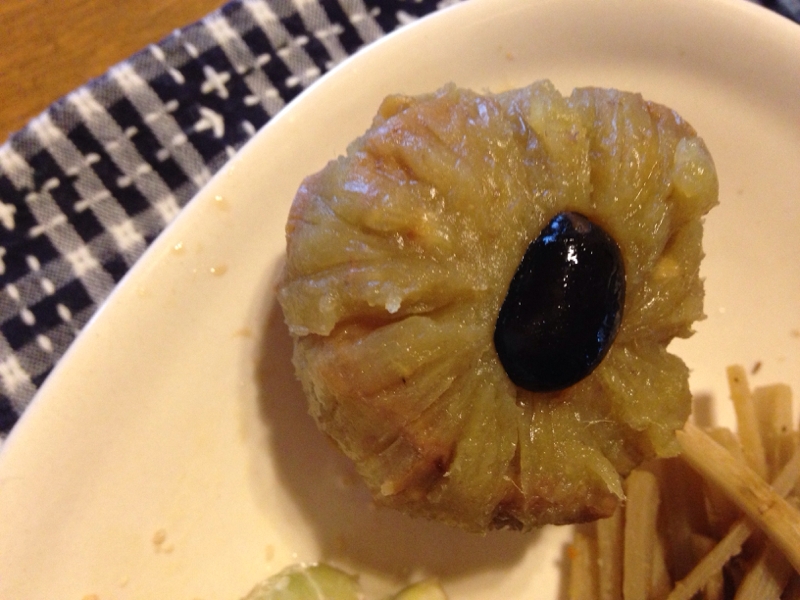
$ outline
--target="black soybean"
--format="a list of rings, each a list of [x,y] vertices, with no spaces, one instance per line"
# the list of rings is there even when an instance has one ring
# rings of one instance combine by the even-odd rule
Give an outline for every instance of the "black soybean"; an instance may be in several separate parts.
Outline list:
[[[625,277],[623,260],[618,245],[604,230],[579,213],[565,212],[555,216],[529,246],[511,282],[497,319],[494,336],[495,347],[505,371],[515,384],[530,391],[540,392],[564,389],[580,381],[591,373],[606,355],[617,333],[621,321],[625,294]]]

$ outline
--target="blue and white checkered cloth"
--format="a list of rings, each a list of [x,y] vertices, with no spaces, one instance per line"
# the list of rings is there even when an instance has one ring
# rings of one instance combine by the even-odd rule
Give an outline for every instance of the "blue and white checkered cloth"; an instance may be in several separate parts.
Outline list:
[[[359,49],[398,27],[451,3],[455,0],[234,0],[200,21],[147,48],[63,98],[0,147],[0,441],[9,432],[59,358],[63,355],[85,324],[147,247],[195,194],[255,132],[314,80]],[[759,3],[800,23],[800,0],[765,0]]]

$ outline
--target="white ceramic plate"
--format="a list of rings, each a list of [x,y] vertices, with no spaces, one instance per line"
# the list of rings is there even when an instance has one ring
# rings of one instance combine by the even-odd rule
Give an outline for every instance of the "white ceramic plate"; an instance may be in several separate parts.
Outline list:
[[[259,134],[188,207],[126,279],[48,381],[0,454],[0,597],[9,599],[78,598],[94,593],[101,598],[236,599],[257,581],[291,562],[324,559],[363,573],[368,590],[376,593],[420,573],[438,574],[454,599],[559,597],[559,565],[569,528],[547,528],[531,536],[505,532],[479,537],[372,508],[347,463],[325,442],[308,417],[290,365],[290,341],[272,294],[283,251],[283,224],[300,178],[320,168],[366,128],[382,96],[392,92],[419,93],[448,83],[496,91],[547,77],[566,93],[574,86],[597,85],[636,90],[681,112],[705,137],[719,168],[722,203],[707,220],[707,318],[692,339],[675,347],[691,366],[694,391],[715,395],[719,419],[730,422],[723,371],[728,363],[763,364],[753,382],[787,381],[800,391],[800,98],[800,27],[741,0],[561,0],[557,1],[471,0],[389,36],[318,83]]]

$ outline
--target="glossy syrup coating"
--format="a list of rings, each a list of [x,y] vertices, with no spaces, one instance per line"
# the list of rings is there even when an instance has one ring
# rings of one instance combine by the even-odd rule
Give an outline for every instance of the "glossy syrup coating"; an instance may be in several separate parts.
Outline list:
[[[693,322],[702,317],[702,217],[717,201],[717,181],[712,159],[696,132],[672,110],[646,101],[637,94],[601,89],[578,89],[565,98],[548,81],[498,94],[480,94],[450,86],[423,96],[390,96],[382,103],[371,127],[340,156],[302,182],[287,221],[287,256],[277,295],[295,343],[293,360],[315,422],[354,463],[378,504],[477,531],[506,527],[524,530],[547,523],[570,523],[609,515],[624,496],[620,478],[646,458],[676,451],[674,432],[688,417],[691,402],[686,365],[665,349],[674,336],[690,336]],[[530,244],[556,215],[567,212],[581,214],[616,241],[624,265],[625,299],[617,335],[604,357],[587,376],[563,389],[533,392],[515,383],[505,371],[494,345],[495,326],[509,287]]]
[[[623,259],[616,242],[604,231],[584,216],[573,212],[564,212],[555,216],[528,247],[512,280],[499,314],[495,329],[494,342],[500,361],[509,377],[515,384],[531,392],[558,391],[573,385],[588,376],[606,355],[616,336],[622,317],[625,292],[625,279]]]

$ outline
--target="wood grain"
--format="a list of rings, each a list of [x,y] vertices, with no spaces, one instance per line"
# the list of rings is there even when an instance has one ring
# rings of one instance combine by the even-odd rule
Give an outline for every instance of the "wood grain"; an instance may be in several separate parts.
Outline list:
[[[157,42],[175,29],[196,21],[223,4],[221,0],[0,0],[0,115],[0,143],[57,99],[104,72],[110,67],[151,43]]]

